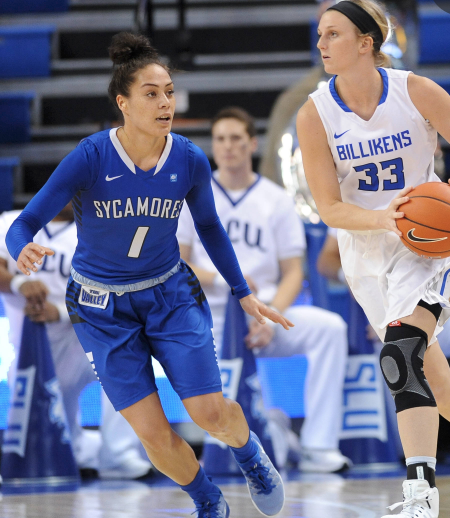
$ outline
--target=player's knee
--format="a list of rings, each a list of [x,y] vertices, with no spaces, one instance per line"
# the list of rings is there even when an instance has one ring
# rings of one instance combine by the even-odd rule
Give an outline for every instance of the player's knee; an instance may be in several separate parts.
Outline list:
[[[229,412],[226,402],[223,397],[219,398],[215,398],[206,406],[191,414],[191,416],[194,422],[203,429],[211,433],[221,433],[227,428]]]
[[[417,327],[405,324],[387,328],[384,346],[381,352],[380,359],[381,370],[395,402],[397,412],[413,408],[425,406],[435,407],[436,403],[433,393],[423,372],[423,361],[428,341],[427,334]]]
[[[170,450],[173,447],[174,433],[170,428],[162,430],[147,430],[143,432],[138,433],[139,438],[143,444],[146,450],[149,450],[155,453],[158,453]]]

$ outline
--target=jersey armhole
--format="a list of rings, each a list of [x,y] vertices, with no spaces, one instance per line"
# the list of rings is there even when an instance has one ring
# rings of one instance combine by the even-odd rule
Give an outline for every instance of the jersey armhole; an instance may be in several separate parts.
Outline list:
[[[428,124],[427,119],[424,118],[424,117],[419,111],[413,102],[409,94],[408,85],[408,81],[410,74],[414,74],[413,73],[412,71],[408,71],[406,75],[404,80],[404,84],[405,96],[410,106],[413,110],[420,118],[424,123],[424,124]]]
[[[326,114],[322,111],[322,107],[320,103],[315,101],[315,96],[309,95],[308,97],[313,101],[318,113],[320,119],[324,128],[327,138],[328,145],[330,149],[330,153],[332,154],[332,147],[331,143],[333,142],[331,129],[327,123],[327,121]],[[321,94],[324,95],[326,94]]]

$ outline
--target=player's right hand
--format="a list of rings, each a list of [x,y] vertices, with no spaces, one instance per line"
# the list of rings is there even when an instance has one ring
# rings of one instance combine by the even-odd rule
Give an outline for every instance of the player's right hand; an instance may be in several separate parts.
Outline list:
[[[251,294],[239,300],[244,311],[255,318],[259,323],[264,325],[266,321],[265,317],[276,323],[278,323],[282,325],[284,329],[289,330],[290,327],[294,327],[294,324],[279,313],[261,302],[255,295]]]
[[[379,221],[378,228],[387,230],[395,232],[398,236],[402,235],[401,231],[397,228],[396,220],[404,217],[404,213],[398,210],[400,206],[409,201],[409,197],[406,195],[413,189],[412,185],[411,187],[406,187],[398,193],[397,197],[390,202],[389,206],[385,209],[380,211],[376,211],[379,215]]]
[[[26,245],[22,250],[18,258],[17,262],[17,266],[20,271],[26,275],[30,275],[31,271],[37,272],[36,262],[38,265],[42,264],[42,258],[46,255],[52,256],[55,252],[50,249],[33,242]]]
[[[24,282],[20,287],[19,290],[22,295],[26,298],[27,304],[36,307],[36,309],[40,309],[43,305],[49,292],[47,286],[42,282],[38,280],[32,280]]]

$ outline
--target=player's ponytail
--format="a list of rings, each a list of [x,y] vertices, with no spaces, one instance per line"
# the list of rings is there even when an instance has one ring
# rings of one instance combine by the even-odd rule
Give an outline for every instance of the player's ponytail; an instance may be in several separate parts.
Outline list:
[[[375,60],[375,64],[377,67],[382,66],[390,66],[391,61],[388,55],[381,50],[381,45],[387,41],[391,31],[391,26],[388,17],[386,16],[384,8],[379,3],[374,0],[349,0],[356,4],[370,14],[377,24],[381,31],[383,39],[378,45],[374,45],[373,52]],[[369,35],[373,37],[370,33]]]
[[[150,41],[146,36],[134,34],[126,32],[122,32],[113,36],[111,44],[109,48],[109,55],[114,65],[111,79],[108,90],[109,96],[113,104],[116,105],[116,98],[118,94],[128,97],[130,87],[134,81],[136,72],[151,64],[155,64],[160,66],[170,73],[169,68],[161,61],[155,48],[151,45]]]

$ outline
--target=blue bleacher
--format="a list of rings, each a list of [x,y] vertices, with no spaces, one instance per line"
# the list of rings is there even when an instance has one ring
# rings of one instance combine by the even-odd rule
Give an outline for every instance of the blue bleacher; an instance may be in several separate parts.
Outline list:
[[[63,12],[68,10],[69,6],[69,0],[0,0],[0,14],[32,13],[39,12]]]
[[[9,158],[0,158],[0,183],[1,187],[0,192],[0,212],[13,209],[13,180],[14,172],[15,168],[19,165],[19,159],[15,157]]]
[[[0,78],[27,77],[44,77],[50,75],[51,67],[51,39],[52,35],[55,31],[55,27],[51,25],[40,25],[38,26],[10,26],[0,27]]]
[[[450,56],[449,52],[450,46],[450,14],[440,10],[435,10],[428,12],[419,12],[419,64],[426,64],[450,63]]]
[[[31,126],[30,105],[35,95],[33,92],[13,92],[11,93],[0,93],[0,143],[17,143],[30,141],[31,137],[30,124]]]

